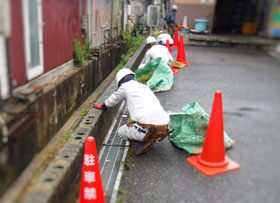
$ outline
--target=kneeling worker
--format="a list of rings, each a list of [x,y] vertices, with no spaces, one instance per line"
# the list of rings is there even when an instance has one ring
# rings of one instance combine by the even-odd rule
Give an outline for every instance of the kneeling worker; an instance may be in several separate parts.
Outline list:
[[[118,129],[118,135],[127,140],[128,139],[140,141],[147,142],[147,143],[137,155],[142,154],[154,141],[159,140],[161,141],[171,133],[168,127],[170,120],[168,113],[164,111],[164,110],[159,101],[149,87],[134,80],[135,75],[130,69],[124,68],[117,73],[116,77],[116,81],[118,85],[117,91],[112,94],[109,98],[107,98],[103,104],[97,104],[93,107],[105,110],[119,103],[124,100],[126,100],[129,113],[131,118],[134,122],[129,122]]]

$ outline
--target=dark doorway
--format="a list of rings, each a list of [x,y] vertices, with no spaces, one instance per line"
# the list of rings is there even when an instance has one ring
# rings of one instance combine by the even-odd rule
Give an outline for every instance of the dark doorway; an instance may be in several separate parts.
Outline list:
[[[254,23],[261,24],[262,17],[264,10],[263,6],[265,1],[263,0],[217,0],[214,20],[213,31],[214,33],[237,34],[242,34],[242,27],[244,23]]]

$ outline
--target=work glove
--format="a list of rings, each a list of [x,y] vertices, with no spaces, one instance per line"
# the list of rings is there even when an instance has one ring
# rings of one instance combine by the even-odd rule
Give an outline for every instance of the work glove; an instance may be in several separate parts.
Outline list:
[[[105,104],[105,103],[101,104],[96,104],[92,107],[102,110],[107,110],[107,108]]]

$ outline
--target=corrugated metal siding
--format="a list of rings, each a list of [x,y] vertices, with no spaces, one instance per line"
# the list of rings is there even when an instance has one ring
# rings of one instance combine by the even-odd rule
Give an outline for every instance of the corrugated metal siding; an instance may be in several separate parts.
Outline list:
[[[43,28],[43,47],[44,69],[44,73],[49,71],[65,63],[73,58],[73,40],[76,35],[82,40],[81,20],[83,15],[88,15],[87,0],[42,0],[42,12],[44,25]],[[23,16],[22,11],[22,0],[11,0],[12,29],[8,44],[9,46],[9,60],[12,77],[15,82],[13,88],[23,85],[27,82],[25,59]],[[120,0],[113,1],[107,0],[93,0],[92,13],[93,13],[92,20],[92,30],[94,34],[93,42],[93,46],[97,46],[104,43],[104,32],[109,31],[109,33],[111,28],[112,6],[114,6],[114,14],[113,12],[114,24],[112,27],[121,26],[122,16],[122,1]],[[81,7],[83,3],[83,8]]]
[[[9,64],[12,78],[13,82],[12,83],[13,87],[12,88],[25,84],[27,82],[26,71],[25,58],[24,51],[23,30],[22,5],[22,1],[18,0],[11,0],[11,25],[11,35],[8,39],[8,43],[9,51],[8,49],[9,57]]]
[[[43,20],[45,24],[43,28],[43,38],[44,60],[44,71],[46,72],[72,59],[73,57],[73,40],[76,34],[81,40],[82,33],[81,28],[80,0],[58,0],[50,0],[46,1],[43,1]]]

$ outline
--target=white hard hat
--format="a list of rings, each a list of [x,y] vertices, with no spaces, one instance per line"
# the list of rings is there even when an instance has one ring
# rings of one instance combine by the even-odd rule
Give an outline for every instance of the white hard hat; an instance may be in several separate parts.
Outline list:
[[[128,75],[132,75],[135,76],[135,73],[131,71],[131,70],[127,68],[122,68],[124,69],[119,70],[117,74],[116,75],[116,81],[118,85],[119,83],[124,77]]]
[[[156,42],[156,41],[155,37],[151,36],[149,36],[146,40],[146,44],[148,44]]]
[[[177,5],[172,5],[172,10],[178,10],[178,9]]]

